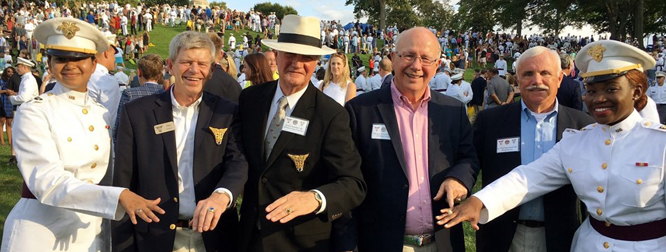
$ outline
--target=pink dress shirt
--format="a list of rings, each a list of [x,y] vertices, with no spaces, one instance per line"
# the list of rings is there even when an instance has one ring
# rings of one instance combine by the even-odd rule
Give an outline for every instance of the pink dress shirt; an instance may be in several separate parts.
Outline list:
[[[406,168],[406,172],[409,182],[409,192],[406,217],[405,234],[410,235],[415,235],[432,233],[434,229],[433,224],[433,214],[432,214],[428,167],[428,103],[431,98],[430,90],[426,88],[426,93],[418,106],[414,109],[407,98],[398,91],[393,82],[391,85],[391,93],[402,145]]]

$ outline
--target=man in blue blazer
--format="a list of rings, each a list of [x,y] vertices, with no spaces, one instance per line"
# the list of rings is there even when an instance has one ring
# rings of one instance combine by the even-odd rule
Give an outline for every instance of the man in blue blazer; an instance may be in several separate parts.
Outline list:
[[[440,210],[464,199],[472,189],[478,169],[478,162],[472,143],[472,133],[465,106],[456,100],[436,92],[431,92],[427,84],[435,74],[441,53],[437,39],[427,28],[417,27],[401,33],[392,56],[395,75],[391,85],[355,98],[345,105],[350,115],[350,123],[354,140],[363,160],[361,168],[368,187],[366,199],[353,213],[350,231],[358,231],[345,240],[352,243],[358,237],[358,251],[401,251],[422,248],[426,251],[465,251],[462,227],[445,229],[438,225],[435,216],[440,214]]]

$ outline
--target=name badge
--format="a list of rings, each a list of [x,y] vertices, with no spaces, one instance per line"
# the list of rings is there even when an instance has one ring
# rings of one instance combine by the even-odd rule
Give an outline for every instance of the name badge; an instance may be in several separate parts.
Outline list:
[[[385,124],[373,124],[373,126],[371,136],[372,139],[383,140],[390,140],[390,137],[386,127]]]
[[[514,138],[510,138],[498,139],[497,142],[497,153],[518,152],[520,149],[520,137],[516,137]]]
[[[175,129],[175,125],[173,121],[169,122],[160,124],[154,126],[155,134],[157,135],[172,131],[176,130]]]
[[[282,131],[284,131],[296,134],[303,136],[305,136],[309,122],[308,120],[287,116],[282,127]]]

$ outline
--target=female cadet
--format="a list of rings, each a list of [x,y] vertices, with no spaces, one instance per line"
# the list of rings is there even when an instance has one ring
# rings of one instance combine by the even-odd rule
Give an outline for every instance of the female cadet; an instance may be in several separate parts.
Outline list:
[[[126,212],[135,224],[137,215],[148,222],[159,220],[153,212],[164,213],[157,205],[160,199],[147,200],[123,188],[98,185],[107,172],[110,152],[109,118],[107,110],[87,96],[87,84],[97,62],[94,56],[97,52],[106,50],[108,43],[103,34],[91,25],[77,19],[65,18],[56,18],[44,22],[37,26],[34,33],[37,40],[45,46],[49,55],[49,69],[57,82],[54,89],[23,104],[18,110],[14,123],[14,140],[19,169],[24,179],[22,197],[12,210],[5,223],[1,251],[106,251],[102,233],[102,218],[119,220]]]
[[[448,228],[462,221],[470,221],[473,227],[478,229],[477,222],[487,223],[510,209],[569,183],[573,185],[576,194],[586,205],[589,216],[576,233],[572,245],[571,251],[663,251],[666,246],[666,201],[664,197],[664,163],[666,159],[666,126],[642,118],[633,106],[644,92],[640,83],[645,77],[644,70],[655,67],[655,60],[646,53],[632,46],[617,41],[603,40],[586,45],[578,54],[576,60],[585,79],[586,91],[585,102],[596,122],[579,130],[566,130],[563,138],[554,148],[532,163],[516,168],[511,172],[475,194],[465,203],[452,209],[443,209],[438,223]]]

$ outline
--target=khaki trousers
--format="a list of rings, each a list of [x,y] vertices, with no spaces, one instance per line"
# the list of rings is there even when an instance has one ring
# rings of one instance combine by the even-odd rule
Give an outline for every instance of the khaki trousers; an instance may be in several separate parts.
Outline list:
[[[527,227],[518,223],[516,230],[509,252],[546,252],[545,227],[533,228]]]
[[[196,232],[191,229],[178,227],[176,230],[176,234],[174,242],[173,251],[176,252],[204,252],[206,251],[201,233]]]

